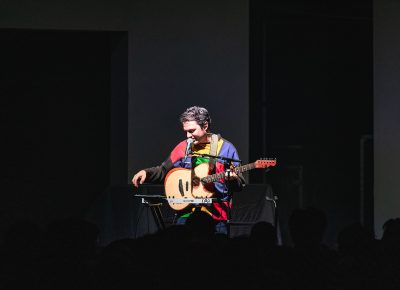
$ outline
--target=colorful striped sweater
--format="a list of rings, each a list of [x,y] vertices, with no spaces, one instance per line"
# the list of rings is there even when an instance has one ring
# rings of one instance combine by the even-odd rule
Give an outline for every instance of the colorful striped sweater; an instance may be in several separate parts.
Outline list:
[[[174,168],[183,168],[192,169],[192,164],[195,166],[205,162],[209,162],[209,158],[195,156],[198,154],[210,154],[210,143],[192,145],[192,149],[193,157],[190,156],[185,159],[185,152],[187,144],[186,140],[183,140],[174,148],[167,159],[158,166],[145,169],[147,175],[146,177],[146,181],[151,182],[163,182],[168,172]],[[207,186],[207,189],[215,193],[213,197],[217,198],[218,202],[214,202],[211,206],[207,207],[207,209],[215,220],[227,220],[227,216],[228,210],[231,205],[230,193],[241,191],[241,190],[245,183],[243,176],[239,173],[239,178],[229,181],[223,180],[219,180]],[[239,160],[239,156],[237,151],[233,144],[219,136],[216,156]],[[219,173],[225,171],[225,165],[223,160],[217,158],[213,171],[209,174]],[[186,213],[191,211],[193,207],[189,207],[181,211],[180,215],[184,215]],[[236,163],[235,166],[240,164]]]

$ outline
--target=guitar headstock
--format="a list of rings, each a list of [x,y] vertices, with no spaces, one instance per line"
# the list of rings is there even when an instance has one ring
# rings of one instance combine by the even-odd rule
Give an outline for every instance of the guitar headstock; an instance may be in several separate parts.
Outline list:
[[[276,166],[277,161],[276,158],[262,158],[264,159],[260,159],[256,161],[255,162],[255,167],[258,168],[264,168]]]

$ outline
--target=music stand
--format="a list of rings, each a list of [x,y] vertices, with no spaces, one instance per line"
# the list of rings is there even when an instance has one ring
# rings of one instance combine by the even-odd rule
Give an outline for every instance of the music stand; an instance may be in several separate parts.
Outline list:
[[[156,225],[159,230],[163,230],[166,229],[165,223],[162,214],[160,207],[163,205],[162,199],[166,197],[159,195],[151,195],[141,194],[137,194],[133,196],[136,197],[142,198],[142,204],[143,204],[149,207],[154,218]]]

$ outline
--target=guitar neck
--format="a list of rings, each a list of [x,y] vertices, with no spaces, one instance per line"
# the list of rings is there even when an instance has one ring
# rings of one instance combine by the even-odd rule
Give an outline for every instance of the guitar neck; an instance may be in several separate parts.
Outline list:
[[[219,173],[210,175],[203,178],[201,180],[202,183],[205,184],[209,183],[214,182],[225,177],[225,172],[221,172]],[[241,166],[235,167],[232,171],[237,174],[240,173],[248,171],[257,167],[255,162]]]

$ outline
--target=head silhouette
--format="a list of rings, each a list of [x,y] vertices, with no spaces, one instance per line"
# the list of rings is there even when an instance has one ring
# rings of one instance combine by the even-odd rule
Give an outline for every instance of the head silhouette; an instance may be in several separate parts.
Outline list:
[[[275,227],[270,223],[268,222],[262,221],[254,224],[251,229],[250,235],[250,239],[257,245],[268,247],[270,247],[275,246],[277,242],[276,231]]]
[[[199,210],[195,210],[188,218],[186,224],[189,229],[194,237],[203,238],[207,238],[213,236],[215,233],[215,226],[216,224],[214,220],[208,213]]]
[[[293,210],[291,215],[289,219],[289,231],[293,242],[295,247],[311,247],[320,245],[322,241],[326,226],[326,215],[322,210],[312,207],[304,209],[300,209],[300,208]]]

